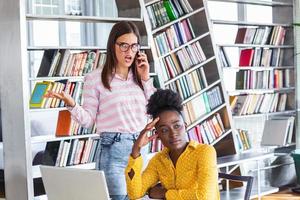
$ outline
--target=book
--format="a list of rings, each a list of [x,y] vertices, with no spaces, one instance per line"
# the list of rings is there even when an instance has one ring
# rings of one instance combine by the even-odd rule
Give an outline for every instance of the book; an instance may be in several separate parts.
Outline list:
[[[245,36],[247,28],[246,27],[242,27],[238,29],[235,39],[235,44],[245,43],[244,42]]]
[[[33,91],[30,98],[30,108],[43,108],[45,104],[47,98],[44,97],[44,96],[51,87],[52,82],[46,81],[42,81],[44,82],[38,82],[36,83]]]
[[[61,53],[61,57],[59,61],[58,66],[54,72],[54,76],[63,76],[63,73],[66,66],[68,60],[71,53],[69,49],[61,49],[60,52]]]
[[[273,118],[265,121],[261,143],[262,146],[282,146],[286,145],[288,140],[291,140],[293,131],[289,131],[293,128],[294,124],[293,120],[290,119],[290,117],[283,118],[279,117],[281,118]],[[288,135],[291,134],[291,136]]]
[[[61,58],[61,54],[59,50],[58,49],[55,53],[55,55],[52,60],[49,72],[47,76],[50,77],[54,76],[56,71],[58,67],[59,62]]]
[[[219,51],[218,52],[219,58],[221,62],[221,66],[224,67],[230,67],[231,65],[227,56],[223,47],[219,47]]]
[[[71,134],[72,121],[71,114],[68,110],[61,110],[63,111],[59,111],[58,116],[57,124],[56,129],[56,136],[60,137],[63,136],[70,136]]]
[[[231,109],[232,111],[234,109],[238,99],[238,96],[229,96],[229,101]]]
[[[52,63],[54,59],[55,55],[56,55],[58,50],[54,49],[48,49],[44,51],[41,63],[39,69],[38,74],[37,72],[37,77],[47,77],[50,71]]]
[[[55,166],[59,151],[60,147],[60,143],[64,141],[53,141],[51,142],[47,142],[46,146],[42,159],[42,164],[44,165]]]
[[[236,72],[236,84],[235,88],[238,89],[245,89],[244,84],[245,76],[245,72],[243,71],[240,71]]]
[[[252,62],[254,54],[254,49],[242,49],[240,53],[239,66],[251,66],[252,64]]]
[[[295,117],[292,116],[288,118],[289,120],[289,129],[288,134],[286,138],[286,144],[291,144],[292,142],[293,135],[294,131]]]
[[[163,3],[164,6],[166,10],[168,16],[171,21],[177,19],[178,17],[178,15],[175,11],[172,5],[169,0],[164,0]]]

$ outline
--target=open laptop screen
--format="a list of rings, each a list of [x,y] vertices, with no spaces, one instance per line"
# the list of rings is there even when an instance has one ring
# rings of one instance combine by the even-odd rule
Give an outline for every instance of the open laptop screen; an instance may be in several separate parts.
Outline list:
[[[49,166],[45,166],[41,165],[40,168],[44,185],[48,199],[49,200],[108,200],[109,196],[106,182],[104,172],[97,170],[92,170],[73,168],[66,168]]]

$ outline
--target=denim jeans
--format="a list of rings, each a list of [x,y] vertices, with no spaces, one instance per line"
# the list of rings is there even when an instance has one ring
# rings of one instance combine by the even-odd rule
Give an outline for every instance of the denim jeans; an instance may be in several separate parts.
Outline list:
[[[129,156],[132,150],[133,143],[134,143],[138,136],[138,133],[111,133],[105,132],[100,134],[100,144],[97,151],[96,169],[104,171],[105,175],[110,196],[115,200],[126,199],[127,191],[126,187],[125,174],[125,169],[127,165]],[[144,148],[140,154],[144,154],[146,148]]]
[[[110,195],[111,200],[129,200],[127,196],[128,195]]]

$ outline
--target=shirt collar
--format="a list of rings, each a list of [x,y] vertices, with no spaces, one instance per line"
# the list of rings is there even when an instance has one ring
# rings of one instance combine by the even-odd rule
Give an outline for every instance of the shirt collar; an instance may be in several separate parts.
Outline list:
[[[122,77],[117,74],[114,74],[113,78],[114,78],[124,81],[132,80],[133,78],[133,74],[131,69],[129,69],[128,76],[127,75],[127,80],[126,80]]]
[[[190,141],[188,144],[188,145],[182,154],[186,152],[186,151],[190,151],[196,149],[196,148],[198,144],[196,141]],[[169,157],[169,149],[167,148],[165,148],[162,150],[162,154],[168,157]]]

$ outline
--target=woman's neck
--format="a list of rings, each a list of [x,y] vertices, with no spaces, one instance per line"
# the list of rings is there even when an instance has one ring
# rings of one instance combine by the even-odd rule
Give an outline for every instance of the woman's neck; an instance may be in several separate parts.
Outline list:
[[[118,67],[117,65],[116,70],[116,74],[117,74],[121,77],[125,79],[127,79],[129,71],[129,68],[123,67]]]
[[[177,162],[177,161],[180,156],[185,150],[188,145],[188,141],[185,146],[179,149],[174,150],[170,150],[169,155],[174,165],[175,167]]]

